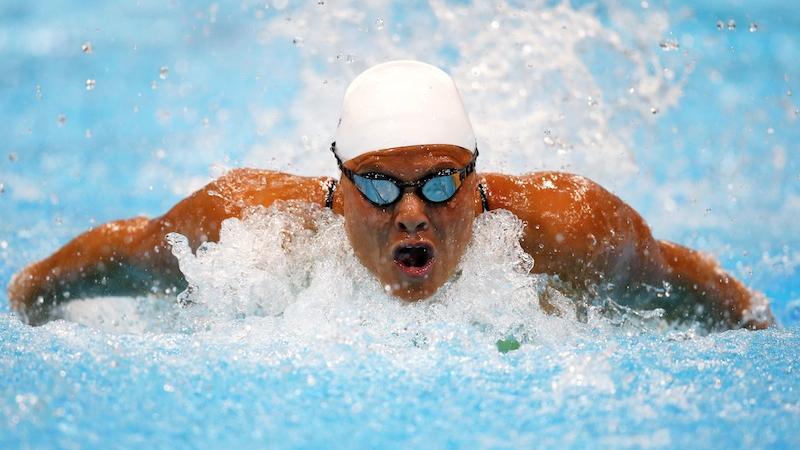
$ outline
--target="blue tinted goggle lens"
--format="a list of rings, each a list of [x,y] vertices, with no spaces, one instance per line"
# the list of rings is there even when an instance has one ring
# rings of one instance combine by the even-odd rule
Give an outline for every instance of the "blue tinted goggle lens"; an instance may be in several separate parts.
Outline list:
[[[380,206],[386,206],[398,200],[402,193],[402,189],[395,181],[387,179],[373,179],[354,174],[353,179],[356,186],[365,197],[372,202]],[[455,174],[438,176],[428,179],[417,191],[424,200],[434,203],[439,203],[444,202],[452,198],[460,186],[461,182],[460,174]]]
[[[392,181],[383,179],[370,179],[358,175],[354,175],[354,181],[356,186],[363,195],[372,202],[379,205],[387,205],[394,202],[400,196],[401,192],[400,188]]]

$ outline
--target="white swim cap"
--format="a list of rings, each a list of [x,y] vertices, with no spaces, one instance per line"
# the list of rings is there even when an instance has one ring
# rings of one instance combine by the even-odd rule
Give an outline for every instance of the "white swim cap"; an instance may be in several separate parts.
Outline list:
[[[400,60],[379,64],[364,71],[353,80],[346,91],[342,107],[340,120],[336,133],[336,150],[340,158],[344,161],[368,152],[404,146],[432,144],[450,144],[474,151],[477,145],[472,127],[457,88],[452,78],[439,68],[418,61]]]

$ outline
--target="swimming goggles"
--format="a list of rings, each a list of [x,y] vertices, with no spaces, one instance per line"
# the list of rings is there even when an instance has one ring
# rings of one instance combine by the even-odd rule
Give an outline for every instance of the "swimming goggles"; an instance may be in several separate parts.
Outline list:
[[[428,175],[416,181],[404,182],[382,173],[373,172],[362,174],[358,174],[344,166],[342,161],[336,152],[335,141],[331,145],[331,150],[336,158],[339,167],[342,172],[358,189],[369,202],[378,207],[386,207],[398,201],[406,189],[413,189],[418,196],[429,203],[444,203],[451,199],[457,192],[466,177],[474,171],[478,152],[476,147],[473,158],[463,169],[444,169]]]

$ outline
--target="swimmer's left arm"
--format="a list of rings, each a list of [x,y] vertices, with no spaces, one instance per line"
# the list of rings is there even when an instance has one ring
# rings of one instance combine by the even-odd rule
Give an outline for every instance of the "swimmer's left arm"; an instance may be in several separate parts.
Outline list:
[[[689,249],[656,240],[640,215],[616,196],[586,178],[566,173],[544,172],[516,177],[494,174],[483,175],[489,189],[489,207],[508,209],[523,220],[526,225],[521,245],[535,260],[534,272],[554,275],[578,288],[604,284],[615,286],[614,293],[628,298],[646,295],[655,288],[675,292],[674,298],[683,298],[684,302],[666,303],[676,313],[696,313],[695,305],[702,305],[705,310],[702,317],[729,327],[764,328],[773,322],[768,309],[761,300],[763,296],[753,293],[737,280],[720,269],[715,261]],[[691,312],[684,309],[688,302]]]

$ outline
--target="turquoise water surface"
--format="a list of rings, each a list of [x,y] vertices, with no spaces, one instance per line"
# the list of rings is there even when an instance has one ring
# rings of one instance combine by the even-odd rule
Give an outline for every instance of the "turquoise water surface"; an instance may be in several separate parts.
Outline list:
[[[481,150],[479,170],[517,173],[550,168],[580,173],[602,183],[641,212],[657,237],[697,248],[718,258],[725,269],[768,296],[779,325],[763,332],[732,331],[707,335],[699,329],[675,329],[639,316],[610,317],[590,311],[588,322],[544,315],[532,301],[542,281],[519,272],[525,257],[513,248],[519,224],[503,213],[482,216],[460,276],[428,304],[407,306],[387,297],[350,255],[340,219],[314,210],[322,235],[306,235],[288,212],[271,210],[227,223],[221,242],[192,255],[178,251],[183,272],[198,290],[196,308],[183,309],[159,298],[108,298],[77,302],[62,311],[65,318],[34,329],[21,323],[9,309],[5,291],[0,298],[0,448],[384,448],[525,448],[529,447],[796,448],[800,445],[800,163],[800,11],[789,1],[492,2],[264,1],[14,2],[0,1],[0,116],[5,130],[0,148],[0,277],[5,285],[13,274],[95,224],[141,214],[155,216],[229,168],[248,165],[308,175],[337,175],[328,151],[345,85],[363,68],[393,58],[417,58],[442,66],[456,78],[474,123]],[[295,231],[298,245],[286,253],[278,236],[286,226]],[[522,344],[516,351],[499,353],[496,342],[512,338]]]

